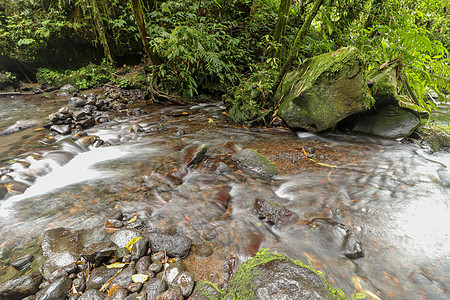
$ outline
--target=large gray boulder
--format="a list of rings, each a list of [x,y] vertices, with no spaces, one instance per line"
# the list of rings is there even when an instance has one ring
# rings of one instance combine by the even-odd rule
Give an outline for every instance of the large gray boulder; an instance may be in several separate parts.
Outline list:
[[[420,124],[419,118],[411,111],[393,105],[389,105],[376,111],[372,111],[361,117],[357,124],[353,130],[357,132],[393,139],[404,138],[410,135]]]
[[[364,112],[373,105],[373,99],[369,92],[364,78],[363,61],[357,48],[349,47],[308,59],[297,69],[287,73],[284,77],[273,98],[280,103],[278,114],[289,127],[293,129],[303,128],[311,132],[317,132],[336,127],[338,122],[352,115]]]

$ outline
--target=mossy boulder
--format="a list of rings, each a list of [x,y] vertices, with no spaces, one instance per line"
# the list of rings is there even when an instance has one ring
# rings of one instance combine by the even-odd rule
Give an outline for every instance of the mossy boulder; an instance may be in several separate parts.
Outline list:
[[[275,254],[262,250],[253,258],[243,263],[232,276],[226,289],[224,299],[256,300],[261,299],[293,299],[297,300],[306,299],[310,300],[317,299],[347,299],[342,291],[334,289],[326,282],[318,271],[313,270],[299,261],[290,259],[286,256]]]
[[[280,103],[278,114],[289,127],[293,129],[302,128],[312,132],[319,132],[336,126],[338,122],[352,115],[364,112],[372,106],[374,101],[369,92],[366,84],[362,58],[357,48],[349,47],[308,59],[297,69],[286,74],[276,92],[274,98]]]
[[[394,63],[394,64],[382,69],[375,68],[370,71],[368,76],[370,79],[368,84],[370,89],[371,94],[375,101],[375,107],[379,108],[384,106],[391,105],[399,105],[399,96],[397,92],[398,82],[397,77],[398,69],[398,65]]]

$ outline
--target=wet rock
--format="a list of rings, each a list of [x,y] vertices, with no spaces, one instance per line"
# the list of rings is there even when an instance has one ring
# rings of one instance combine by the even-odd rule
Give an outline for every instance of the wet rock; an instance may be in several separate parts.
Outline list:
[[[132,283],[132,274],[133,276],[136,272],[133,265],[130,264],[127,268],[123,269],[113,280],[111,283],[111,285],[115,285],[116,284],[125,289],[128,285]]]
[[[325,235],[325,240],[330,241],[336,246],[337,250],[340,250],[346,257],[354,259],[355,258],[363,257],[364,255],[361,242],[359,242],[354,234],[346,225],[342,224],[330,219],[320,218],[316,218],[311,221],[313,228],[317,227],[321,234]],[[327,246],[329,247],[333,244],[328,243]]]
[[[182,300],[184,299],[181,291],[179,287],[171,287],[166,291],[158,296],[153,299],[155,300]]]
[[[62,277],[51,283],[46,287],[38,292],[36,295],[36,299],[39,300],[57,300],[64,299],[68,294],[69,290],[71,287],[72,281],[66,276]]]
[[[11,264],[15,269],[19,270],[23,270],[27,268],[32,262],[34,260],[34,256],[32,255],[27,255],[23,257],[22,257],[19,259],[11,263]]]
[[[136,242],[132,245],[131,253],[133,256],[132,255],[132,260],[136,261],[146,254],[149,247],[149,242],[148,238],[144,238]]]
[[[110,240],[116,244],[119,248],[122,247],[126,247],[127,244],[134,238],[138,237],[142,237],[138,230],[134,229],[123,229],[112,234],[110,238]]]
[[[116,248],[115,254],[116,258],[120,260],[127,255],[129,255],[129,251],[126,247],[122,247],[117,249]]]
[[[68,277],[68,273],[62,269],[60,268],[56,270],[49,276],[48,281],[53,282],[62,277]]]
[[[232,155],[231,159],[237,163],[242,167],[250,170],[258,174],[265,176],[274,176],[277,174],[277,170],[275,166],[264,156],[255,150],[246,148],[241,150],[237,152]]]
[[[95,119],[91,116],[89,116],[81,120],[76,122],[76,124],[80,126],[84,129],[90,128],[91,127],[95,125]]]
[[[104,300],[105,297],[104,294],[97,289],[89,289],[78,298],[78,300]]]
[[[185,133],[184,129],[180,128],[178,128],[175,134],[175,135],[180,137],[184,135]]]
[[[41,283],[43,278],[41,274],[37,273],[29,273],[31,274],[26,274],[16,278],[14,278],[4,283],[0,283],[0,300],[8,300],[21,299],[29,295],[34,294],[38,292],[38,288]]]
[[[69,84],[67,84],[60,88],[60,89],[58,93],[58,96],[66,96],[70,94],[72,94],[76,92],[76,88],[73,86]]]
[[[230,172],[231,170],[225,163],[221,162],[217,162],[212,166],[211,170],[217,173],[221,174]]]
[[[87,118],[88,114],[87,116],[86,112],[82,111],[78,111],[73,113],[73,117],[74,121],[78,122],[79,121],[83,120],[83,119]]]
[[[358,132],[394,139],[407,137],[418,127],[420,122],[418,117],[413,113],[407,110],[391,105],[390,105],[377,110],[369,112],[363,116],[353,130]]]
[[[264,199],[257,198],[254,203],[254,214],[258,216],[259,219],[263,220],[272,225],[287,224],[293,216],[293,212],[287,209],[283,206],[275,202]]]
[[[129,284],[126,288],[129,292],[133,293],[138,292],[140,291],[143,285],[142,283],[131,283],[133,284]]]
[[[142,256],[137,262],[135,268],[136,266],[136,273],[139,274],[147,274],[145,273],[149,270],[149,266],[151,265],[151,257],[149,256]]]
[[[50,130],[58,134],[66,135],[70,133],[71,133],[71,126],[69,125],[52,125],[50,128]]]
[[[138,124],[134,124],[129,128],[129,132],[131,133],[134,132],[143,132],[145,131],[143,127]]]
[[[152,263],[153,262],[163,262],[161,261],[165,259],[165,252],[163,251],[157,251],[159,252],[154,251],[154,252],[151,256]]]
[[[200,145],[194,145],[188,146],[181,150],[179,154],[179,165],[180,165],[182,169],[187,168],[198,163],[202,160],[204,156],[207,151],[207,146],[204,144]]]
[[[5,135],[11,134],[25,129],[33,126],[37,124],[35,121],[29,120],[19,120],[14,123],[15,124],[10,125],[5,129],[4,130],[0,130],[0,136]]]
[[[101,242],[89,245],[89,246],[83,249],[82,253],[82,257],[87,261],[94,264],[98,264],[100,262],[104,259],[107,258],[116,251],[117,247],[112,241],[104,241],[106,242]]]
[[[194,287],[195,282],[194,277],[190,274],[186,272],[183,272],[177,276],[175,280],[176,284],[180,289],[181,292],[184,297],[188,297],[192,292]]]
[[[105,300],[121,300],[125,299],[128,294],[127,290],[123,289],[124,288],[119,288],[113,293],[111,295],[106,297]]]
[[[165,251],[168,257],[185,257],[189,252],[192,243],[191,239],[185,236],[175,235],[172,236],[163,234],[159,234],[150,234],[149,237],[151,247],[154,252]]]
[[[152,263],[151,263],[149,267],[148,266],[148,270],[154,272],[154,273],[158,273],[162,270],[163,266],[162,262],[160,261],[156,261]]]
[[[0,184],[0,200],[3,200],[6,196],[8,194],[8,190],[5,185],[6,184]]]
[[[293,261],[284,256],[262,252],[253,258],[241,264],[231,278],[225,291],[226,297],[234,297],[234,299],[253,299],[257,300],[268,299],[303,299],[308,300],[331,299],[346,299],[344,295],[340,294],[336,291],[329,290],[324,280],[319,275],[297,261]]]
[[[67,229],[63,228],[57,228],[45,231],[42,243],[43,255],[47,258],[46,265],[49,266],[53,266],[61,268],[71,264],[75,261],[77,261],[81,254],[82,240],[80,232],[73,232]],[[45,278],[49,278],[44,274],[43,274]],[[47,269],[51,271],[51,268]]]
[[[205,281],[200,281],[196,283],[194,292],[192,293],[191,298],[193,300],[206,300],[217,299],[221,299],[223,292],[220,290],[215,286],[209,282]]]
[[[207,257],[213,254],[213,249],[210,244],[202,242],[202,243],[197,244],[193,245],[193,250],[195,254],[201,257]]]
[[[164,273],[165,273],[165,280],[170,288],[171,287],[178,285],[177,284],[176,280],[178,276],[184,272],[184,269],[181,264],[170,264],[166,269]]]
[[[70,100],[71,104],[72,102],[75,107],[82,107],[87,104],[87,99],[79,97],[72,97]]]
[[[97,142],[97,141],[101,139],[98,136],[94,135],[88,135],[90,136],[86,136],[80,137],[76,142],[84,148],[88,148],[91,144],[92,145]]]
[[[156,297],[166,291],[168,288],[166,281],[159,278],[152,278],[144,285],[143,290],[147,295],[147,299],[152,299]]]
[[[116,274],[118,270],[116,269],[109,269],[104,266],[102,266],[98,268],[95,268],[91,275],[90,275],[88,280],[86,283],[86,287],[88,290],[91,289],[100,289],[112,276],[116,275]]]

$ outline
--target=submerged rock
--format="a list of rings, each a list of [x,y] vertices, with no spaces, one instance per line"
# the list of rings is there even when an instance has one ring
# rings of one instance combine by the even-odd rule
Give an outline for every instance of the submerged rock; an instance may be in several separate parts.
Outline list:
[[[277,169],[274,164],[270,162],[267,158],[255,150],[246,148],[236,152],[232,155],[231,159],[236,162],[241,166],[250,170],[258,174],[265,176],[273,176],[277,174]]]
[[[285,224],[293,217],[293,212],[287,209],[280,204],[266,199],[261,199],[259,198],[255,200],[254,207],[254,212],[259,218],[259,219],[263,220],[272,225]]]
[[[185,257],[189,253],[192,242],[191,239],[185,236],[177,235],[172,236],[163,234],[159,234],[150,234],[149,238],[152,249],[153,252],[165,251],[168,257]]]
[[[179,165],[180,165],[182,169],[187,168],[198,163],[202,160],[204,156],[207,151],[207,146],[204,144],[200,145],[192,145],[185,148],[180,152],[179,157]]]
[[[319,132],[336,126],[338,122],[349,116],[364,112],[372,105],[373,99],[370,95],[364,80],[363,61],[361,56],[356,48],[349,47],[314,57],[304,62],[301,67],[286,74],[274,96],[276,102],[281,101],[278,114],[289,127],[293,129],[302,128],[312,132]]]

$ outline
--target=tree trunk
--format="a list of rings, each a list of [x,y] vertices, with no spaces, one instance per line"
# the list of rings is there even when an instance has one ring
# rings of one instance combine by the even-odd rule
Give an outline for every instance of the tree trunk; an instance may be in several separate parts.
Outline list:
[[[288,58],[283,65],[281,70],[275,81],[272,91],[272,95],[274,95],[280,84],[282,79],[296,59],[299,51],[301,49],[302,43],[311,24],[313,20],[317,14],[319,9],[324,2],[324,0],[316,0],[312,9],[307,18],[300,29],[295,39],[290,48]]]
[[[273,36],[275,40],[279,43],[281,43],[282,37],[284,36],[286,29],[286,25],[289,14],[290,9],[292,4],[292,0],[281,0],[278,13],[278,18],[274,31]]]
[[[93,17],[96,30],[101,43],[104,50],[105,56],[111,63],[114,63],[108,41],[106,36],[106,32],[105,28],[103,24],[102,17],[99,6],[98,0],[92,0],[91,3],[92,15]]]
[[[153,66],[154,62],[152,53],[151,53],[147,37],[148,35],[145,24],[145,22],[141,0],[131,0],[134,18],[140,34],[145,54],[150,61]]]

